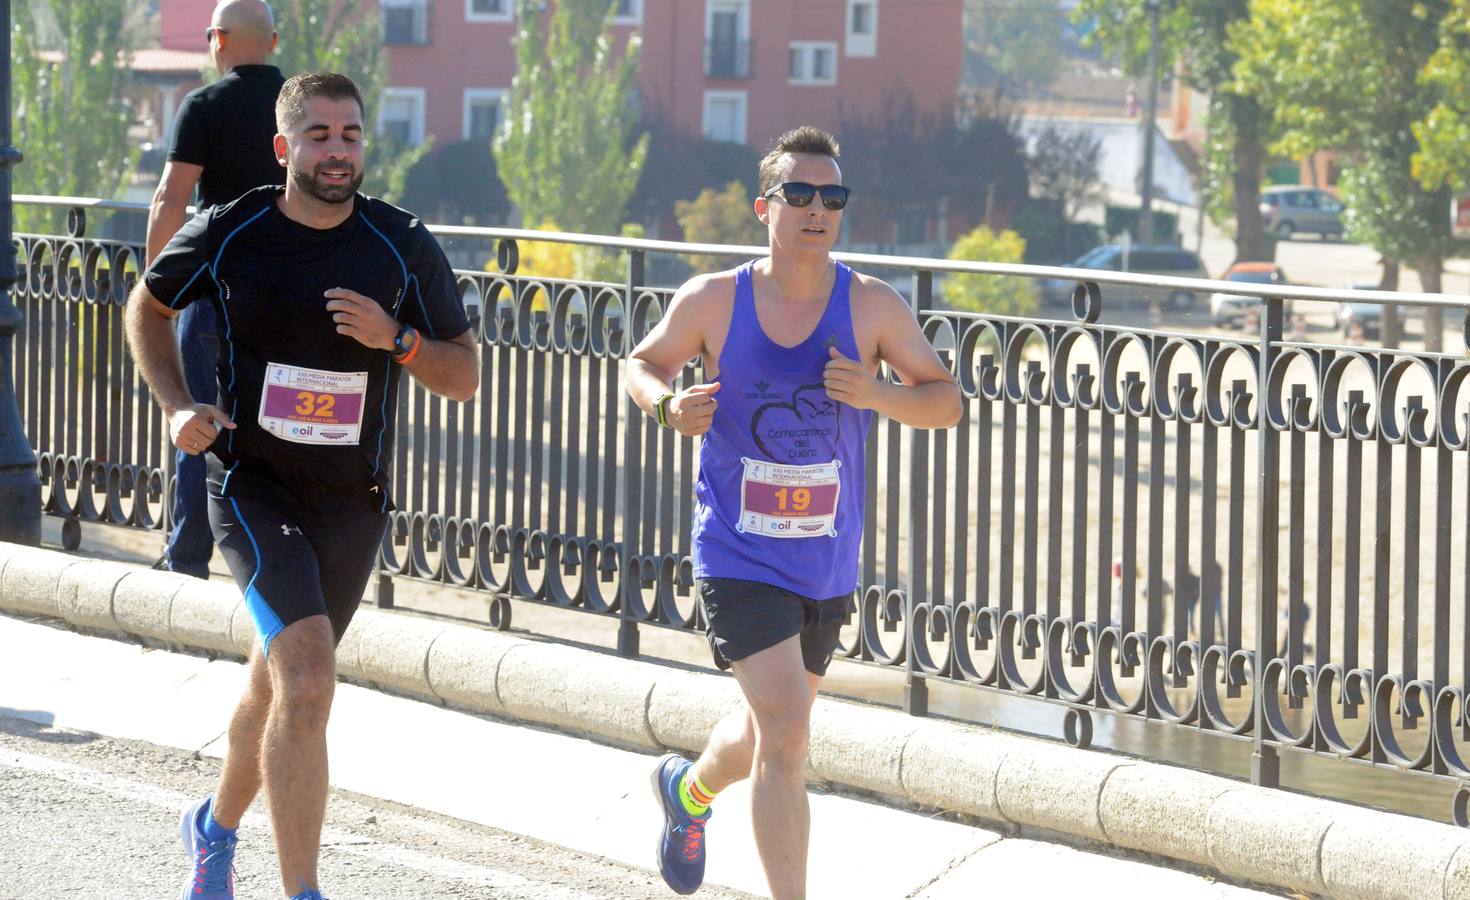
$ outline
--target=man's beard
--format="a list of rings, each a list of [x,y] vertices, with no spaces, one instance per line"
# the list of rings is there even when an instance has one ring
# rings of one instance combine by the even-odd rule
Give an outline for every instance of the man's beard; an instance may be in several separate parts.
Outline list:
[[[339,204],[347,202],[352,199],[364,180],[365,172],[345,166],[340,167],[323,165],[318,167],[315,172],[309,173],[293,169],[291,174],[293,182],[303,192],[323,202],[331,204]],[[341,168],[353,171],[351,179],[344,183],[328,183],[321,178],[319,174],[325,168]]]

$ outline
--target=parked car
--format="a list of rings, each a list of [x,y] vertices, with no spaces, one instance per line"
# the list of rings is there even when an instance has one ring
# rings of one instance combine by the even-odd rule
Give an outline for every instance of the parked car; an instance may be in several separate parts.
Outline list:
[[[1339,239],[1343,232],[1342,214],[1344,207],[1336,197],[1321,189],[1298,186],[1275,186],[1262,191],[1259,207],[1268,232],[1283,240],[1289,240],[1299,233],[1314,233],[1325,239]]]
[[[1383,305],[1375,303],[1341,301],[1338,305],[1338,321],[1345,337],[1377,341],[1382,337]],[[1379,285],[1372,282],[1353,283],[1348,286],[1350,290],[1377,290]],[[1401,312],[1406,311],[1407,307],[1401,307]]]
[[[1076,268],[1187,278],[1208,278],[1199,256],[1192,252],[1172,245],[1133,245],[1109,244],[1094,248],[1067,265]],[[1194,292],[1107,284],[1101,286],[1105,307],[1146,306],[1158,301],[1168,310],[1186,310],[1194,306],[1196,299]],[[1042,303],[1050,305],[1062,305],[1068,302],[1077,281],[1066,279],[1045,279],[1042,283]]]
[[[1216,293],[1211,295],[1209,303],[1212,322],[1220,326],[1230,325],[1243,326],[1251,316],[1257,315],[1263,300],[1259,295]],[[1277,264],[1270,262],[1244,262],[1232,265],[1223,276],[1221,280],[1249,284],[1283,285],[1288,284],[1285,274]],[[1285,301],[1283,311],[1289,318],[1291,312],[1291,302]]]

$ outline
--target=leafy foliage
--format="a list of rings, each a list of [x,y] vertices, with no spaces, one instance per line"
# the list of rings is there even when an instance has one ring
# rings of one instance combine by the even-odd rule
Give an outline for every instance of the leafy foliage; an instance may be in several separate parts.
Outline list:
[[[722,190],[732,181],[742,182],[750,198],[756,194],[757,169],[762,154],[750,145],[692,137],[678,132],[657,117],[646,119],[644,124],[649,138],[648,153],[636,190],[630,201],[629,216],[639,221],[656,221],[675,208],[676,203],[695,199],[705,189]]]
[[[116,197],[136,160],[137,152],[130,146],[127,131],[133,117],[124,91],[129,76],[127,59],[132,47],[128,0],[40,0],[11,4],[14,23],[10,64],[14,76],[15,112],[15,142],[26,157],[13,172],[14,191],[21,193]],[[41,210],[17,210],[22,229],[37,225]]]
[[[514,41],[517,64],[506,121],[493,146],[501,177],[511,198],[527,221],[554,220],[565,228],[590,233],[614,233],[619,227],[643,168],[648,146],[647,135],[636,136],[638,117],[633,98],[641,41],[635,32],[621,55],[614,50],[610,29],[613,7],[608,0],[560,0],[544,21],[538,0],[519,0],[516,13],[519,29]]]
[[[1270,252],[1258,206],[1265,145],[1270,139],[1271,116],[1256,92],[1242,89],[1234,76],[1239,51],[1229,35],[1252,15],[1249,0],[1178,0],[1161,6],[1159,68],[1163,73],[1179,67],[1187,83],[1211,95],[1207,119],[1208,143],[1204,157],[1203,188],[1210,213],[1221,225],[1234,216],[1238,260],[1268,259]],[[1141,73],[1147,56],[1150,31],[1148,0],[1081,0],[1073,17],[1096,19],[1092,40],[1121,58],[1127,71]]]
[[[418,161],[405,175],[402,204],[435,223],[488,226],[504,223],[509,213],[509,200],[498,174],[494,157],[488,144],[480,141],[466,140],[435,147]]]
[[[971,214],[974,219],[1007,218],[1027,200],[1028,186],[1024,147],[1010,120],[983,108],[969,110],[962,120],[951,110],[926,111],[919,108],[912,92],[901,85],[885,94],[882,110],[875,116],[863,118],[840,117],[841,164],[845,183],[853,188],[853,202],[849,205],[844,228],[850,238],[886,243],[886,227],[912,211],[937,212],[942,201]]]
[[[998,93],[1015,99],[1027,96],[1053,82],[1061,70],[1063,59],[1062,34],[1066,24],[1066,15],[1055,0],[966,0],[966,45],[986,70]]]
[[[1429,121],[1441,105],[1446,93],[1435,77],[1423,77],[1441,51],[1441,27],[1451,12],[1449,0],[1349,0],[1252,0],[1252,18],[1232,28],[1231,39],[1240,57],[1236,68],[1242,89],[1262,98],[1274,112],[1281,151],[1299,156],[1320,150],[1346,149],[1341,187],[1348,208],[1346,231],[1349,238],[1368,244],[1388,258],[1413,265],[1427,290],[1439,291],[1444,257],[1454,250],[1448,218],[1449,194],[1443,186],[1426,187],[1415,175],[1427,164],[1414,124]],[[1426,347],[1437,349],[1441,342],[1438,310],[1426,311]]]
[[[1024,277],[970,274],[948,274],[942,286],[943,298],[950,307],[970,312],[982,312],[1007,315],[1026,315],[1035,309],[1039,300],[1034,282]],[[955,242],[948,254],[950,260],[984,261],[1019,264],[1025,257],[1026,242],[1016,232],[1008,230],[997,232],[982,224]]]
[[[1429,59],[1421,75],[1423,85],[1438,92],[1437,102],[1412,126],[1419,145],[1413,161],[1413,174],[1428,188],[1432,189],[1447,185],[1458,192],[1470,185],[1470,0],[1454,0],[1440,27],[1439,45]]]
[[[676,205],[676,216],[683,231],[683,237],[686,242],[742,245],[764,245],[767,239],[767,232],[755,217],[752,204],[752,191],[739,181],[730,181],[720,193],[707,188],[693,201],[679,201]],[[726,268],[732,263],[729,257],[695,255],[690,257],[690,264],[696,272],[710,272]]]
[[[1084,206],[1104,199],[1099,166],[1102,147],[1101,138],[1094,134],[1079,130],[1067,131],[1049,123],[1035,135],[1028,165],[1028,171],[1033,194],[1040,198],[1053,201],[1060,209],[1064,221],[1072,221]]]

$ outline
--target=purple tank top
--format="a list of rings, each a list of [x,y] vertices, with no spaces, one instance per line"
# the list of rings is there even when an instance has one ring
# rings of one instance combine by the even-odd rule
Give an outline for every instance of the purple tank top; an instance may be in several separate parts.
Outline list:
[[[759,325],[753,295],[751,262],[737,270],[735,298],[728,333],[718,361],[719,405],[701,447],[693,531],[693,564],[696,578],[736,578],[772,584],[816,600],[852,593],[858,582],[858,560],[864,517],[866,473],[865,444],[872,413],[832,401],[822,383],[831,345],[850,358],[859,359],[850,310],[851,269],[838,262],[833,289],[821,320],[806,341],[790,349],[774,343]]]

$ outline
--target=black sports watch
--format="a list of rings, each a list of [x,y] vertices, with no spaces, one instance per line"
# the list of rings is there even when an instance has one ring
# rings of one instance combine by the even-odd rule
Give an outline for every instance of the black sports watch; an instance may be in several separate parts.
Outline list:
[[[396,334],[393,342],[394,348],[392,355],[395,361],[403,361],[413,354],[420,337],[417,331],[412,325],[403,324]]]

